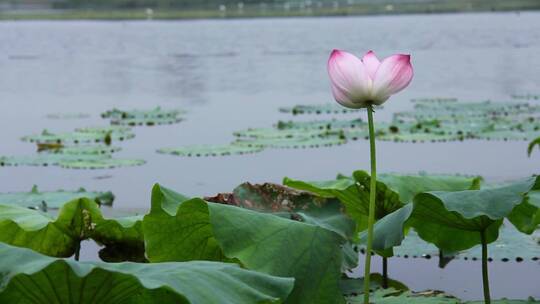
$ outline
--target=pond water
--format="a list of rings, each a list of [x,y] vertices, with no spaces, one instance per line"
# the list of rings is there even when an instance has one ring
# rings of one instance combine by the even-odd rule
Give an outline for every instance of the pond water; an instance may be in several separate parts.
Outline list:
[[[332,102],[325,66],[329,54],[334,47],[360,54],[371,48],[383,57],[395,52],[411,53],[416,76],[407,90],[392,98],[376,115],[377,120],[390,120],[393,112],[412,108],[410,98],[429,97],[456,97],[466,101],[494,100],[507,101],[513,93],[540,93],[540,13],[505,13],[501,14],[473,14],[271,19],[123,22],[33,22],[0,22],[0,155],[32,154],[36,149],[33,145],[19,141],[20,137],[47,129],[51,131],[69,131],[76,127],[106,125],[98,114],[112,108],[181,108],[188,111],[187,120],[177,125],[135,128],[136,138],[121,144],[119,156],[145,159],[149,163],[140,167],[93,171],[60,169],[55,167],[0,167],[0,191],[28,191],[35,183],[43,190],[85,188],[93,190],[112,190],[116,196],[115,208],[143,210],[149,207],[150,188],[157,182],[188,195],[208,195],[231,190],[241,182],[280,182],[284,176],[312,180],[333,178],[338,172],[349,173],[356,169],[369,169],[368,141],[360,141],[333,148],[289,150],[269,150],[253,155],[210,158],[182,158],[154,153],[157,148],[209,143],[228,143],[233,139],[232,132],[249,127],[267,127],[278,121],[294,118],[277,112],[277,107]],[[386,172],[419,172],[480,174],[488,180],[498,181],[526,176],[538,172],[540,152],[527,159],[526,142],[471,141],[429,144],[378,142],[378,170]],[[402,280],[414,289],[442,289],[466,299],[481,298],[480,262],[453,261],[445,270],[436,270],[436,260],[392,259],[389,264],[392,277]],[[539,297],[540,262],[490,263],[493,297]],[[91,118],[71,120],[50,120],[45,115],[58,112],[91,114]],[[96,259],[95,246],[85,243],[84,259]],[[298,119],[324,118],[305,116]]]

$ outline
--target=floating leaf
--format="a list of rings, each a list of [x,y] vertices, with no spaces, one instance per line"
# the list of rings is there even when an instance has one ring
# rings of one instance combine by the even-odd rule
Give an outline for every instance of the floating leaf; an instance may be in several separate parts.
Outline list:
[[[361,119],[342,120],[332,119],[331,120],[297,121],[280,121],[274,126],[279,130],[292,130],[296,129],[303,130],[341,130],[362,128],[366,129],[368,124]]]
[[[72,303],[101,303],[105,304],[122,303],[271,303],[279,303],[286,298],[293,286],[293,279],[275,277],[243,269],[233,264],[197,261],[196,262],[147,264],[143,263],[128,263],[78,262],[44,256],[30,250],[11,246],[0,243],[0,253],[2,257],[0,264],[0,273],[9,275],[3,277],[3,283],[0,289],[0,303]]]
[[[67,146],[65,147],[63,146],[51,148],[46,149],[48,154],[49,153],[64,154],[85,155],[87,154],[94,155],[112,154],[121,150],[121,148],[107,145],[103,145],[97,144],[99,145],[85,145]]]
[[[63,168],[74,169],[109,169],[121,167],[138,166],[145,165],[146,161],[138,159],[129,159],[107,158],[101,158],[99,159],[93,159],[88,161],[82,160],[66,160],[59,162],[59,166]]]
[[[10,156],[0,157],[0,166],[18,166],[22,165],[31,166],[50,166],[59,165],[63,162],[68,162],[72,161],[74,162],[83,161],[87,162],[98,161],[104,158],[110,157],[111,156],[92,154],[66,154],[44,153],[39,154],[30,156]]]
[[[107,169],[119,167],[144,165],[145,161],[143,160],[131,159],[124,159],[112,158],[111,155],[105,154],[68,154],[46,153],[41,153],[34,156],[4,157],[0,157],[0,166],[17,166],[21,165],[36,166],[59,166],[63,168],[76,169]]]
[[[338,136],[324,136],[322,137],[301,137],[279,138],[257,138],[249,140],[240,139],[232,143],[234,145],[251,147],[270,148],[312,148],[327,147],[344,144],[346,141],[345,139]]]
[[[358,112],[358,110],[350,109],[341,106],[335,103],[327,103],[329,104],[311,105],[297,105],[293,107],[283,107],[279,109],[280,112],[285,113],[290,113],[294,115],[307,114],[332,114],[347,113],[351,113]]]
[[[77,132],[59,133],[57,134],[44,130],[41,134],[37,135],[32,135],[23,137],[22,140],[25,141],[38,144],[60,144],[65,145],[76,144],[105,143],[107,140],[108,134],[97,132]],[[111,141],[121,141],[133,138],[135,136],[134,133],[128,132],[112,132],[109,136]]]
[[[133,132],[131,128],[130,127],[122,126],[117,126],[111,125],[113,126],[106,126],[90,127],[76,128],[75,130],[76,132],[89,133],[98,133],[102,134],[113,133],[131,133]]]
[[[177,118],[167,117],[158,118],[156,117],[152,118],[148,117],[142,118],[135,118],[113,119],[111,120],[111,124],[115,125],[130,126],[147,126],[162,125],[166,125],[175,124],[183,121],[183,118],[175,117]]]
[[[176,148],[162,148],[157,150],[158,153],[167,154],[190,157],[213,156],[223,156],[239,154],[239,155],[256,153],[261,151],[264,149],[261,147],[243,146],[239,145],[229,144],[227,145],[198,145],[188,146]]]
[[[57,209],[63,206],[67,202],[71,201],[78,198],[87,198],[93,200],[100,205],[112,205],[115,196],[110,192],[98,192],[86,191],[83,187],[77,191],[66,191],[62,190],[41,192],[35,185],[30,192],[0,193],[0,204],[5,205],[15,205],[28,208],[39,209],[45,209],[50,208]]]
[[[378,304],[401,304],[405,303],[410,304],[461,304],[462,302],[458,299],[452,296],[448,295],[441,291],[430,291],[416,292],[397,290],[393,288],[387,289],[378,289],[371,293],[370,300]],[[363,295],[358,295],[356,296],[351,296],[347,297],[347,303],[352,304],[363,303]]]
[[[359,295],[363,293],[364,278],[350,278],[346,277],[341,280],[340,285],[343,295],[348,296],[354,296]],[[379,273],[370,273],[370,289],[374,290],[382,288],[383,276]],[[396,290],[403,291],[408,291],[409,289],[404,283],[388,278],[388,287]]]
[[[326,136],[339,135],[339,133],[327,130],[311,129],[304,130],[300,129],[284,129],[262,128],[256,129],[248,129],[240,131],[234,132],[233,134],[238,137],[243,138],[266,139],[298,138],[306,138],[321,137]]]
[[[151,110],[129,110],[127,111],[115,109],[102,113],[101,117],[110,119],[112,125],[131,126],[140,126],[144,125],[149,126],[171,124],[177,123],[183,120],[179,115],[185,113],[184,111],[173,109],[175,110],[164,110],[159,107],[157,107]]]
[[[479,133],[475,137],[479,139],[494,140],[529,140],[538,134],[538,131],[528,132],[523,132],[509,131],[503,130],[505,131],[491,131]]]
[[[116,119],[139,118],[174,118],[181,114],[186,112],[181,110],[176,109],[166,110],[160,108],[162,107],[157,107],[149,110],[142,110],[138,109],[132,110],[122,110],[114,108],[114,109],[105,112],[101,114],[102,118],[111,119]]]

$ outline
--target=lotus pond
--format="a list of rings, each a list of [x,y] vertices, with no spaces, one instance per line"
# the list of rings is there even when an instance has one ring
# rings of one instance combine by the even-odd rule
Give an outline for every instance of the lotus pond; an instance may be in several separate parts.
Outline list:
[[[539,75],[540,30],[539,13],[422,16],[162,22],[1,22],[0,67],[0,242],[0,303],[363,303],[362,284],[366,219],[370,184],[368,130],[365,110],[347,110],[332,102],[325,63],[332,47],[363,51],[368,46],[388,55],[398,49],[412,53],[416,77],[409,88],[375,110],[378,159],[377,195],[371,301],[375,303],[481,303],[482,298],[482,241],[487,244],[491,293],[494,303],[537,303],[540,296],[540,195],[540,182],[537,178],[540,150],[534,145],[528,157],[528,144],[540,135]]]

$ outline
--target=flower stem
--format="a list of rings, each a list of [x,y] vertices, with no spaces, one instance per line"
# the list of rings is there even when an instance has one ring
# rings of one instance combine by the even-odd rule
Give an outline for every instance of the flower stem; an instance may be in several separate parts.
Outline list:
[[[479,233],[481,234],[482,252],[482,271],[483,285],[484,299],[484,303],[489,304],[491,303],[489,286],[488,269],[488,253],[486,236],[486,232],[487,231],[483,230]]]
[[[369,304],[370,288],[370,274],[371,256],[373,237],[373,230],[375,209],[376,189],[376,161],[375,138],[373,115],[373,109],[372,105],[367,106],[368,116],[369,133],[370,147],[371,170],[370,187],[370,199],[369,204],[368,227],[368,236],[366,253],[364,279],[364,304]]]

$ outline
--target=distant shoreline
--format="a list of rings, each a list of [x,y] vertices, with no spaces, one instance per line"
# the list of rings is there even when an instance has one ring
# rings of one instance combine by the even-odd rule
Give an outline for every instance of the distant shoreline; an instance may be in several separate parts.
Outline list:
[[[501,1],[484,0],[472,1],[457,1],[422,3],[376,4],[360,4],[343,7],[311,7],[300,9],[266,9],[258,6],[239,9],[222,7],[214,10],[206,9],[188,9],[184,10],[176,9],[120,9],[105,10],[95,9],[67,9],[4,11],[0,11],[0,20],[146,20],[150,19],[157,20],[220,19],[263,18],[290,17],[359,16],[386,15],[421,14],[484,12],[532,11],[540,10],[540,0],[523,0]]]

